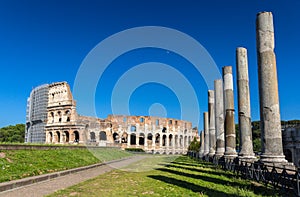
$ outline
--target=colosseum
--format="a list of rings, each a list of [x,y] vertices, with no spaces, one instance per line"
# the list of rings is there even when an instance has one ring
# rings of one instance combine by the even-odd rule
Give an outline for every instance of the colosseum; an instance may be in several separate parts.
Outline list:
[[[171,154],[179,154],[186,153],[188,146],[194,137],[197,137],[198,131],[192,128],[191,122],[169,118],[165,118],[146,116],[109,115],[106,119],[102,119],[93,117],[82,116],[76,113],[76,103],[73,97],[67,82],[59,82],[51,84],[45,84],[33,89],[27,101],[26,121],[25,142],[30,143],[74,144],[83,144],[95,146],[118,146],[123,149],[128,148],[141,148],[148,153]]]

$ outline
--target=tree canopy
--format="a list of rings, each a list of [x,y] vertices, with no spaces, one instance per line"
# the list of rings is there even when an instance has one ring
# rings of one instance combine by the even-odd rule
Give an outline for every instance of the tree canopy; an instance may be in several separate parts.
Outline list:
[[[12,125],[1,128],[0,129],[0,142],[18,142],[22,143],[24,142],[25,130],[25,124],[15,124],[17,125]]]

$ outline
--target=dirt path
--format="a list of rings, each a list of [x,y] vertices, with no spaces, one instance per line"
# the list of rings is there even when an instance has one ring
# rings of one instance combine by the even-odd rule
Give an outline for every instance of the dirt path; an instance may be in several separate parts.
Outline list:
[[[104,165],[72,174],[60,177],[46,181],[22,187],[7,191],[1,192],[0,195],[2,197],[38,197],[53,193],[58,190],[66,188],[79,183],[110,171],[116,169],[124,167],[145,158],[145,156],[138,155],[125,160],[118,161],[111,163],[108,165]]]

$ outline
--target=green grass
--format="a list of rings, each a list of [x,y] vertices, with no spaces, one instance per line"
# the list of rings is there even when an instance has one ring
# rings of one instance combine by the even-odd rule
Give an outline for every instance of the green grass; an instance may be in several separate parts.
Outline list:
[[[93,152],[96,156],[96,157],[87,149],[72,149],[63,148],[59,149],[39,150],[4,150],[0,151],[0,182],[3,182],[27,177],[37,175],[79,167],[88,165],[120,158],[132,155],[131,154],[121,150],[113,148],[103,148],[94,150]]]
[[[49,196],[173,196],[231,196],[235,197],[240,196],[277,196],[274,190],[257,183],[253,183],[248,180],[243,180],[235,177],[233,173],[223,171],[208,163],[199,163],[187,157],[183,156],[172,162],[165,160],[161,160],[160,166],[154,170],[147,171],[133,172],[122,170],[115,170],[79,184],[52,194]],[[147,161],[143,160],[134,165],[141,166],[146,162],[153,163],[152,161]],[[146,160],[158,160],[158,157],[150,157]]]

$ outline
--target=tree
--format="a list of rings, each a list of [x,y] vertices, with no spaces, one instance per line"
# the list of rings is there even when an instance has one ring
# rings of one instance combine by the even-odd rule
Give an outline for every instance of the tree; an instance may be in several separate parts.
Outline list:
[[[200,148],[200,142],[197,141],[196,137],[195,136],[192,142],[191,142],[188,148],[189,151],[198,152]]]
[[[24,142],[25,132],[25,124],[17,124],[13,126],[12,125],[1,128],[0,129],[0,142],[18,142],[22,143]]]

